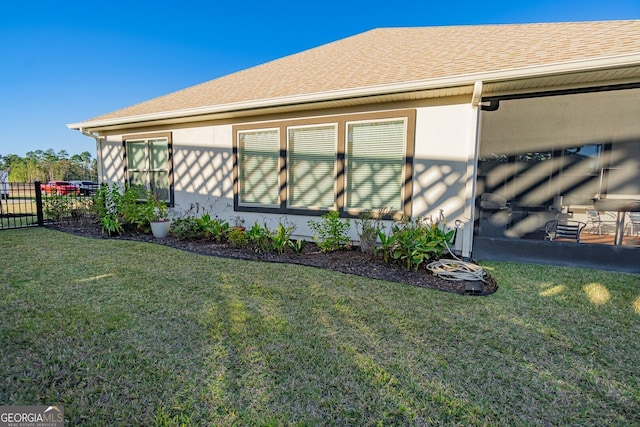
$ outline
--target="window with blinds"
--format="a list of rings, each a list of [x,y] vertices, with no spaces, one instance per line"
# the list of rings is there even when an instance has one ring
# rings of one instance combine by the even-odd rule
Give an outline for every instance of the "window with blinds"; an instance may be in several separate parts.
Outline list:
[[[335,207],[335,168],[337,149],[337,128],[335,124],[330,125],[297,127],[288,128],[287,149],[287,157],[288,189],[287,206],[294,208],[314,208],[327,209]]]
[[[238,176],[239,184],[238,201],[240,205],[249,206],[269,206],[274,207],[279,206],[279,129],[267,129],[254,131],[238,131]]]
[[[402,210],[403,167],[405,160],[406,132],[406,121],[397,119],[366,122],[353,122],[347,124],[346,169],[346,198],[345,207],[351,209],[381,209],[386,208],[396,211]]]
[[[170,201],[170,190],[169,175],[170,171],[169,150],[169,139],[164,138],[153,138],[129,140],[125,141],[126,145],[128,184],[133,188],[138,188],[142,199],[148,189],[160,200]]]
[[[235,167],[234,208],[239,210],[276,213],[317,214],[335,209],[349,216],[357,216],[364,210],[386,209],[390,214],[411,215],[411,186],[415,117],[415,109],[359,113],[320,117],[245,124],[234,127]]]

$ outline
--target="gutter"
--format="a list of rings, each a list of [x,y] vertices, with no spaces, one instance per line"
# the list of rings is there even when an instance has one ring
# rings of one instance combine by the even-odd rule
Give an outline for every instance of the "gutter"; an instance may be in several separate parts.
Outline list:
[[[159,120],[256,109],[300,104],[398,93],[411,92],[460,86],[474,86],[477,81],[481,81],[485,84],[503,81],[547,76],[561,74],[569,72],[580,72],[626,66],[640,66],[640,53],[616,55],[594,59],[568,61],[560,63],[524,67],[430,79],[338,90],[265,99],[244,101],[233,103],[184,109],[122,117],[93,120],[66,125],[70,129],[82,129],[135,123]],[[83,132],[87,136],[93,136]]]

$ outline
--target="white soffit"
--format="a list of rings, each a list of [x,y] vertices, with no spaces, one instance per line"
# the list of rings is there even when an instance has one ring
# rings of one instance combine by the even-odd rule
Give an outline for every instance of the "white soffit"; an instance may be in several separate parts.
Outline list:
[[[640,66],[575,73],[570,73],[558,75],[491,82],[485,82],[483,88],[483,96],[492,96],[512,94],[535,91],[573,89],[587,87],[633,83],[640,83]]]

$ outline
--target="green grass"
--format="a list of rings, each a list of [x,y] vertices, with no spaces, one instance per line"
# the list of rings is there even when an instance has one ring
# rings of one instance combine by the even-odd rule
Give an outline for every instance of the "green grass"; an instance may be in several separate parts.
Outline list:
[[[42,228],[0,231],[0,293],[0,405],[62,404],[69,425],[472,425],[523,426],[548,425],[613,426],[638,425],[640,413],[640,276],[576,269],[492,262],[483,264],[500,283],[498,292],[488,297],[467,297],[299,266],[220,259],[201,256],[158,245],[124,241],[84,239]]]

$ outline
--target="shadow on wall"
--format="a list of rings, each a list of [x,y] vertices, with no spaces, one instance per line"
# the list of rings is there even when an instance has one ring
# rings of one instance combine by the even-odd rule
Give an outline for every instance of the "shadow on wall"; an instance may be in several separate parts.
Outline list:
[[[217,213],[227,210],[233,212],[233,157],[231,148],[173,145],[174,191],[176,209],[187,210],[191,204],[198,204],[202,206],[210,206]]]
[[[465,192],[467,180],[467,164],[459,161],[435,160],[428,160],[420,159],[414,161],[413,210],[413,216],[436,215],[442,209],[448,221],[459,219],[464,222],[469,222],[471,218],[464,218],[465,202]]]
[[[106,141],[101,142],[101,150],[100,157],[102,160],[100,182],[115,183],[124,183],[124,154],[122,142]]]

